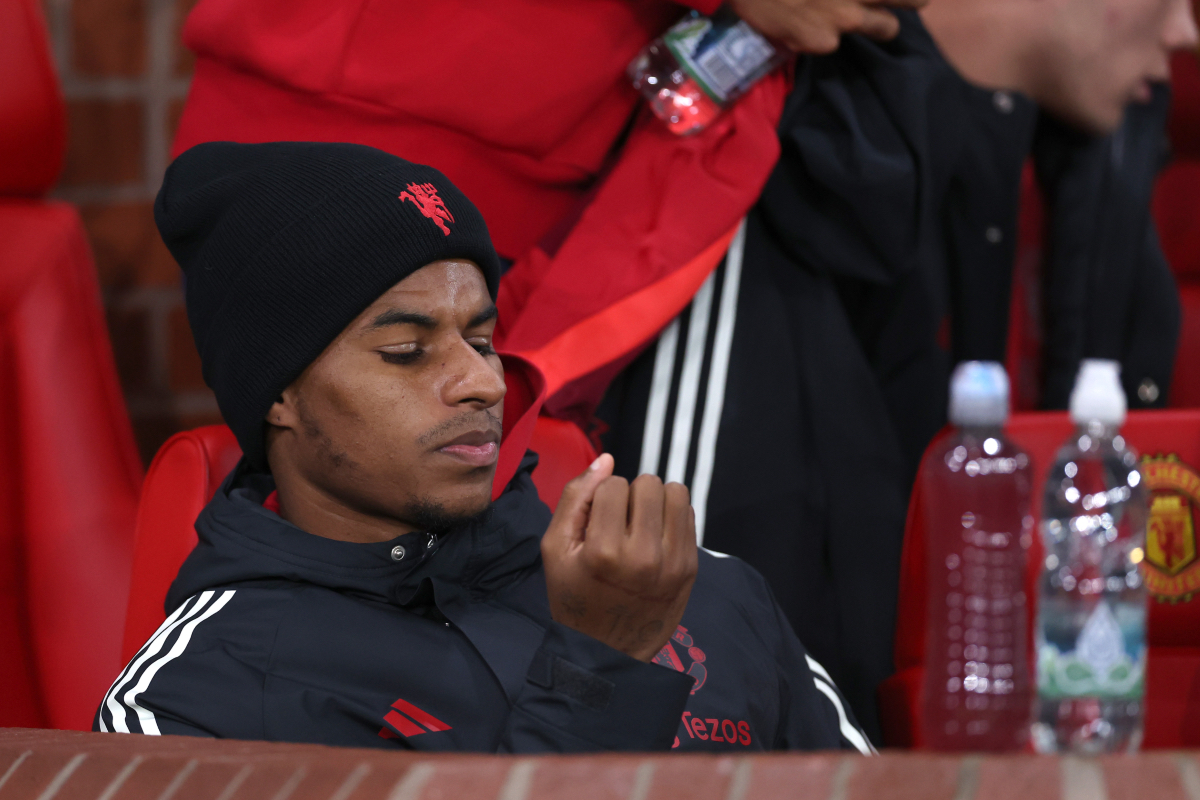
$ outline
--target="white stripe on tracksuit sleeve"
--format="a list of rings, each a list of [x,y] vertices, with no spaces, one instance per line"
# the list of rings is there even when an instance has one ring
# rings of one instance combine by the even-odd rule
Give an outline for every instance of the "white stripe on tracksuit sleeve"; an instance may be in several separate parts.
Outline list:
[[[105,696],[99,719],[100,730],[109,731],[103,715],[106,709],[112,716],[112,731],[130,733],[128,711],[134,712],[141,733],[158,736],[160,732],[154,713],[137,703],[137,698],[148,689],[159,671],[186,651],[196,627],[220,611],[234,597],[235,589],[218,592],[210,590],[186,601],[164,622],[135,658],[121,674]],[[161,652],[173,636],[174,640],[167,652]]]
[[[861,753],[865,755],[878,754],[863,731],[854,725],[847,716],[845,709],[845,702],[828,673],[822,665],[810,656],[805,654],[806,661],[813,674],[814,685],[830,702],[834,707],[838,717],[840,734],[846,741],[852,745]]]

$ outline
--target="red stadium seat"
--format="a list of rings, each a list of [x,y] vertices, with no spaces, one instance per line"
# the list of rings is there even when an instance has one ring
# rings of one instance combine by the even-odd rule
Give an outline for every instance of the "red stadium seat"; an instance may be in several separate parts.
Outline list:
[[[1152,592],[1148,628],[1149,654],[1146,694],[1146,747],[1160,748],[1197,747],[1200,741],[1200,623],[1200,549],[1197,545],[1197,515],[1200,511],[1200,410],[1132,411],[1122,433],[1142,457],[1148,485],[1156,495],[1179,495],[1184,515],[1172,529],[1152,518],[1142,572]],[[923,678],[926,592],[922,496],[918,488],[911,499],[902,562],[895,651],[896,673],[880,686],[879,695],[886,744],[893,746],[921,747],[919,693]],[[1015,413],[1008,427],[1009,435],[1030,453],[1034,466],[1034,514],[1040,514],[1041,488],[1058,449],[1073,428],[1066,413]],[[1041,546],[1036,542],[1030,554],[1027,593],[1036,597],[1035,583],[1041,564]]]
[[[58,178],[65,152],[65,111],[51,59],[38,0],[8,0],[0,4],[0,236],[0,489],[0,727],[44,727],[90,729],[93,713],[120,663],[120,638],[126,603],[141,468],[111,352],[95,270],[80,218],[71,206],[41,199]]]
[[[1200,407],[1200,370],[1195,369],[1200,360],[1200,62],[1194,52],[1176,54],[1172,62],[1172,110],[1169,128],[1174,160],[1163,172],[1155,191],[1154,214],[1164,252],[1179,285],[1183,320],[1169,400],[1171,407]]]
[[[177,572],[197,541],[193,522],[242,455],[233,433],[224,425],[212,425],[176,434],[161,447],[146,476],[138,513],[133,567],[134,581],[129,598],[122,652],[123,661],[130,660],[164,620],[164,598]],[[529,447],[541,455],[533,477],[541,498],[553,509],[565,483],[586,469],[596,455],[584,433],[572,423],[543,416],[537,420]]]

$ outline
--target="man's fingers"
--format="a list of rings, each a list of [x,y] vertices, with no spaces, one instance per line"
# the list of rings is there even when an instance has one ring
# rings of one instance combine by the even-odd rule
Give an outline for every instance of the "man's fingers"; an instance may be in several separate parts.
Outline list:
[[[564,487],[555,514],[555,521],[561,524],[551,526],[551,530],[566,533],[573,539],[581,538],[588,522],[589,513],[596,488],[606,479],[612,475],[614,464],[613,456],[606,453],[595,459],[588,469],[572,480]]]
[[[678,483],[669,483],[664,488],[663,523],[663,560],[665,569],[681,569],[694,560],[696,545],[694,518],[687,487]]]
[[[601,481],[594,494],[584,540],[584,552],[591,568],[606,571],[615,570],[620,565],[621,552],[625,543],[629,496],[629,484],[624,478],[612,476]]]
[[[862,20],[854,32],[858,33],[879,41],[885,41],[894,38],[900,32],[900,22],[889,10],[874,8],[864,8]]]
[[[664,488],[661,480],[656,475],[644,474],[635,479],[630,488],[629,533],[626,549],[627,553],[626,562],[632,570],[631,578],[636,581],[656,581],[662,562],[662,539]]]

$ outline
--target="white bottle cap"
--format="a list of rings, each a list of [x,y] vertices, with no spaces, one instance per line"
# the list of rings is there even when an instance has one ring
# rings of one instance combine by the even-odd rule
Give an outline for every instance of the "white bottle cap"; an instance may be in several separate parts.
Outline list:
[[[1009,386],[1008,376],[1001,364],[989,361],[969,361],[960,363],[955,369],[951,379],[949,417],[951,422],[958,426],[998,426],[1003,424],[1008,418]]]
[[[1070,397],[1070,414],[1072,421],[1080,426],[1096,420],[1105,425],[1120,426],[1126,419],[1126,397],[1119,380],[1120,366],[1118,361],[1097,359],[1085,359],[1081,363],[1074,387]]]

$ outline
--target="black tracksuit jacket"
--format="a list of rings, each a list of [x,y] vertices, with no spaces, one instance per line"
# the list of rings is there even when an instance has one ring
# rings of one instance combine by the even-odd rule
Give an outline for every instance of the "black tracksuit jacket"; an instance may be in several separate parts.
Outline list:
[[[235,469],[196,523],[200,543],[185,562],[167,598],[168,619],[115,681],[96,714],[94,729],[438,751],[569,752],[612,750],[747,750],[869,747],[837,689],[798,641],[759,574],[737,559],[701,552],[698,574],[682,624],[652,664],[643,663],[550,619],[539,543],[551,517],[529,478],[537,457],[530,454],[484,520],[440,536],[414,532],[379,545],[344,543],[305,533],[262,506],[275,485],[269,476]]]

